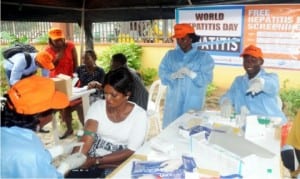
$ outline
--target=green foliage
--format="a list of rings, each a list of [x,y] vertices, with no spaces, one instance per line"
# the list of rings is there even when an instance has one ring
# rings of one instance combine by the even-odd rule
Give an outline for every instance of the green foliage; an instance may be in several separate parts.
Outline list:
[[[1,80],[0,78],[1,82],[1,89],[0,87],[1,92],[0,90],[1,94],[0,93],[1,97],[4,93],[6,93],[9,88],[8,81],[7,83],[5,71],[2,64],[2,60],[1,62],[1,68],[0,66],[1,70]]]
[[[2,31],[1,34],[1,39],[8,41],[8,44],[11,45],[17,43],[29,43],[29,41],[28,37],[24,36],[18,37],[13,34],[7,33],[9,32]]]
[[[151,85],[157,75],[157,69],[153,68],[142,68],[140,72],[145,86]]]
[[[283,89],[281,89],[280,94],[280,96],[283,102],[283,109],[286,115],[292,119],[296,116],[297,110],[299,110],[300,108],[300,88],[291,88],[287,89],[286,84],[287,82],[288,84],[288,80],[285,80],[284,82]]]
[[[209,84],[207,88],[206,95],[208,97],[212,96],[214,92],[217,88],[217,86],[212,83],[210,84]]]
[[[109,70],[111,58],[112,56],[113,55],[117,53],[123,53],[127,58],[127,63],[128,67],[132,68],[138,71],[139,71],[140,67],[141,67],[141,63],[142,47],[134,43],[120,43],[122,44],[117,44],[113,45],[107,50],[103,51],[103,52],[98,58],[99,63],[102,68],[107,72]]]
[[[48,38],[49,38],[47,33],[45,33],[37,37],[33,40],[34,43],[39,44],[47,44],[48,42]]]

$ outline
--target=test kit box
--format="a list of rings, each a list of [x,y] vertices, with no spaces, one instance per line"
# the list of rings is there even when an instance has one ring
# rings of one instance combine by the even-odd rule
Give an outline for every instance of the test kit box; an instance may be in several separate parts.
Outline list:
[[[53,78],[51,79],[55,82],[55,86],[56,90],[57,90],[66,94],[68,97],[69,99],[72,95],[72,78],[70,76],[62,74],[57,75],[55,78]]]

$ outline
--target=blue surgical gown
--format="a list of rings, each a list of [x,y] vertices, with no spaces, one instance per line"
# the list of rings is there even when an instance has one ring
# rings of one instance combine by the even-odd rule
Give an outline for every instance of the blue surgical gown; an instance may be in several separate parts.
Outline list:
[[[178,47],[175,49],[171,50],[167,52],[162,61],[159,67],[159,76],[163,84],[167,86],[167,91],[165,104],[164,109],[163,124],[163,128],[167,127],[170,123],[183,114],[189,110],[200,110],[204,107],[206,91],[208,84],[212,82],[213,74],[214,62],[212,58],[207,52],[198,50],[197,47],[194,47],[189,51],[185,53]],[[179,69],[185,67],[186,67],[196,73],[198,75],[193,79],[185,75],[183,79],[171,79],[171,74],[178,71]]]
[[[13,127],[9,128],[5,127],[1,127],[1,178],[63,178],[63,175],[58,172],[55,167],[51,164],[52,160],[50,153],[45,149],[44,145],[35,133],[31,130],[18,127]]]
[[[235,112],[239,114],[242,106],[246,106],[251,114],[256,115],[260,115],[272,117],[280,117],[283,119],[282,123],[286,123],[286,117],[280,108],[278,104],[279,90],[279,82],[277,74],[273,73],[266,73],[264,69],[261,69],[259,73],[257,74],[255,78],[258,77],[264,79],[264,85],[262,91],[254,95],[246,92],[249,87],[249,78],[247,74],[240,76],[236,77],[233,83],[230,88],[220,99],[220,105],[226,98],[230,100],[234,108]]]

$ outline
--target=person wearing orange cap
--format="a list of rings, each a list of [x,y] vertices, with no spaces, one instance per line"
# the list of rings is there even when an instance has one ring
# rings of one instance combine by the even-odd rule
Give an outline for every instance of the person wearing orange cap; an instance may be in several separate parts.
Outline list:
[[[77,51],[76,50],[75,45],[74,43],[70,41],[66,41],[62,29],[54,27],[55,28],[51,28],[48,32],[49,39],[48,40],[48,45],[45,50],[51,54],[54,57],[53,62],[55,66],[54,70],[49,71],[49,77],[55,77],[60,74],[69,75],[67,76],[73,77],[73,75],[78,67]],[[66,121],[70,121],[72,120],[68,117],[71,116],[69,108],[66,109],[61,111],[61,115],[63,120]],[[65,138],[73,133],[73,130],[69,129],[62,135],[62,139]]]
[[[52,62],[53,59],[51,55],[45,51],[40,51],[42,52],[34,53],[27,53],[27,55],[30,55],[31,59],[30,57],[31,62],[28,64],[30,64],[27,68],[26,54],[22,52],[23,53],[18,53],[9,58],[4,60],[4,68],[6,72],[7,79],[11,87],[11,85],[13,85],[21,79],[32,75],[36,73],[38,67],[45,69],[50,70],[54,69],[54,65]]]
[[[234,108],[234,112],[238,114],[242,113],[242,109],[246,109],[247,113],[257,115],[261,115],[271,117],[281,117],[282,121],[282,124],[286,122],[286,118],[279,105],[281,101],[279,97],[279,82],[277,74],[273,73],[267,73],[262,67],[264,62],[262,50],[260,48],[253,45],[248,45],[250,46],[246,47],[240,56],[243,57],[243,67],[247,74],[240,76],[236,77],[233,83],[230,88],[220,99],[221,116],[228,117],[232,114],[232,105]]]
[[[105,73],[105,71],[100,67],[96,65],[96,61],[97,57],[95,51],[93,50],[87,50],[84,54],[83,59],[84,65],[79,66],[76,70],[76,74],[78,75],[78,80],[76,84],[74,85],[77,87],[83,87],[87,86],[89,90],[90,89],[94,88],[98,89],[97,92],[91,95],[92,101],[90,98],[90,102],[94,101],[93,97],[97,96],[97,98],[101,95],[100,91],[102,88],[102,84],[104,79]],[[64,139],[73,134],[72,121],[72,111],[76,111],[79,119],[82,125],[84,125],[84,118],[81,99],[72,102],[69,107],[65,108],[63,114],[64,114],[63,119],[66,125],[67,129],[64,133],[60,138],[60,139]]]
[[[177,42],[177,48],[173,50],[168,51],[164,57],[159,67],[159,76],[163,84],[167,86],[167,91],[164,109],[163,124],[163,128],[164,128],[181,115],[186,112],[192,109],[195,110],[201,110],[204,106],[206,90],[208,85],[212,81],[213,75],[214,62],[211,56],[207,52],[199,50],[191,44],[199,41],[200,36],[196,35],[193,27],[189,24],[182,23],[184,24],[176,24],[174,27],[175,34],[173,36]]]
[[[62,30],[58,28],[51,28],[48,33],[49,38],[48,41],[48,45],[45,50],[51,54],[54,57],[53,62],[55,66],[55,68],[49,72],[49,76],[51,77],[55,77],[60,74],[64,74],[73,77],[73,74],[78,66],[77,53],[74,43],[70,41],[66,41]]]
[[[68,98],[65,94],[55,90],[55,86],[54,81],[48,78],[35,75],[22,79],[13,85],[8,91],[6,95],[7,99],[5,103],[1,102],[1,155],[1,177],[6,178],[62,178],[68,171],[81,165],[86,161],[86,156],[81,153],[76,153],[69,156],[56,168],[52,163],[52,159],[63,154],[70,154],[77,143],[70,143],[56,146],[47,150],[35,132],[47,122],[47,121],[52,120],[53,112],[56,110],[64,108],[69,104]]]

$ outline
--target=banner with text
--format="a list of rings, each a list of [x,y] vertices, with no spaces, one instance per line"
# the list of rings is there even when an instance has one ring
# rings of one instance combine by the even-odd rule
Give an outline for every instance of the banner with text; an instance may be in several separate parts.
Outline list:
[[[265,61],[264,66],[268,67],[294,69],[300,69],[300,4],[281,4],[279,5],[256,5],[208,6],[179,8],[175,10],[176,23],[190,23],[194,27],[197,34],[201,36],[199,42],[194,44],[201,50],[207,51],[212,55],[215,60],[216,64],[235,65],[242,65],[242,58],[239,57],[245,47],[251,44],[255,45],[261,48],[263,52]]]

